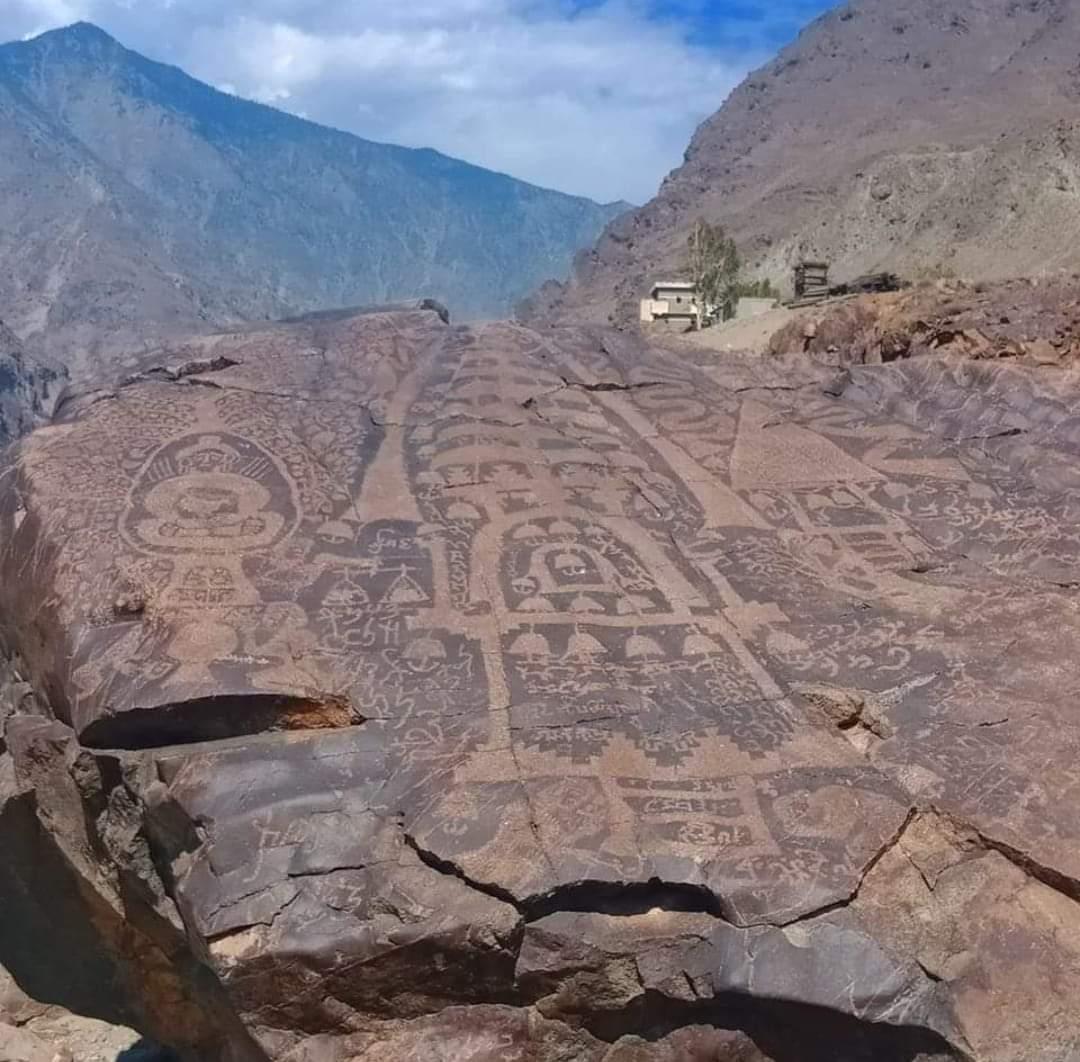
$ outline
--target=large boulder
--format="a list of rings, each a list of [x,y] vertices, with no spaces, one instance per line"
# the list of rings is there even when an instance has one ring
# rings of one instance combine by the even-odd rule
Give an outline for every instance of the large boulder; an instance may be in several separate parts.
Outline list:
[[[0,499],[3,541],[0,625],[20,683],[5,734],[10,789],[0,841],[24,854],[0,871],[0,896],[22,904],[24,932],[0,932],[0,963],[76,1011],[123,1020],[193,1059],[434,1059],[643,1062],[953,1058],[1064,1061],[1080,1038],[1080,821],[1071,806],[1079,732],[1070,689],[1080,630],[1077,495],[1064,479],[1033,481],[1017,439],[961,444],[874,410],[862,376],[846,398],[831,369],[732,358],[707,374],[619,334],[577,329],[542,335],[505,324],[452,328],[434,311],[323,319],[191,341],[110,390],[86,395],[14,448]],[[30,942],[60,938],[94,978],[71,981]],[[1068,464],[1046,445],[1046,468]]]

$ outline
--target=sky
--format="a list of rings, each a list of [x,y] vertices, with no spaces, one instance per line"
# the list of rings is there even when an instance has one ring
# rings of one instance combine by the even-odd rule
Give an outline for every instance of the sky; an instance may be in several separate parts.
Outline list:
[[[644,202],[653,195],[665,174],[677,166],[697,124],[718,108],[733,86],[795,36],[801,26],[831,5],[825,0],[367,0],[0,0],[0,39],[20,39],[79,20],[93,21],[126,45],[152,58],[171,63],[220,88],[371,139],[439,151],[549,187],[606,201]]]

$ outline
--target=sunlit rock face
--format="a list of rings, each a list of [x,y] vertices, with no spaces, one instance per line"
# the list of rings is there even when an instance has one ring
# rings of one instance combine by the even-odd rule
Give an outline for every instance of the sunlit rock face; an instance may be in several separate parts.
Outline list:
[[[1080,1034],[1080,869],[1072,670],[1080,642],[1077,489],[1052,434],[947,440],[923,423],[902,366],[854,367],[843,381],[810,359],[724,359],[705,373],[672,354],[599,329],[539,334],[506,324],[456,328],[431,310],[324,319],[198,340],[140,358],[117,385],[75,398],[9,452],[3,476],[0,618],[11,664],[3,680],[0,841],[23,855],[0,871],[0,898],[19,923],[68,941],[66,961],[44,965],[22,935],[0,934],[0,965],[88,1012],[120,999],[125,1022],[193,1059],[615,1060],[1064,1059]],[[1061,382],[1032,369],[1023,392],[986,371],[978,422],[1022,392],[1027,411],[1076,408]],[[960,366],[941,361],[933,411],[962,426],[970,398]],[[95,970],[101,994],[72,983],[68,966]]]
[[[1080,7],[1060,0],[846,0],[827,9],[773,58],[749,75],[694,132],[681,165],[666,177],[653,200],[613,220],[591,250],[578,256],[572,282],[541,287],[520,309],[530,320],[638,322],[640,301],[656,281],[678,276],[685,267],[687,238],[699,219],[721,224],[736,241],[748,274],[768,279],[790,295],[793,267],[801,260],[829,262],[833,284],[885,269],[912,280],[945,277],[990,281],[1080,270],[1080,216],[1073,206],[1078,177],[1076,104],[1080,91],[1076,62]]]

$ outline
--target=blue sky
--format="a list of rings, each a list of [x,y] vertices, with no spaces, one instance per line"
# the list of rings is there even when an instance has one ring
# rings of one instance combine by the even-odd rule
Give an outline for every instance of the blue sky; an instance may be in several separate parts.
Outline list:
[[[696,125],[715,110],[746,73],[767,59],[831,4],[819,0],[465,0],[0,0],[0,26],[10,40],[83,19],[95,22],[129,46],[154,58],[173,63],[218,87],[377,140],[432,148],[551,187],[604,200],[646,201],[680,158]]]

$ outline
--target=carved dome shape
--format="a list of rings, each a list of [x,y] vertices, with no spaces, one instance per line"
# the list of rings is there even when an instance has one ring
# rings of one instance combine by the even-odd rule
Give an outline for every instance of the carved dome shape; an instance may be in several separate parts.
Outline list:
[[[547,598],[538,595],[534,595],[523,600],[518,607],[518,611],[529,612],[555,612],[555,607]]]
[[[543,636],[533,631],[519,636],[511,646],[509,652],[514,655],[528,657],[548,657],[552,655],[548,640]]]
[[[718,646],[711,638],[699,632],[687,636],[683,643],[682,656],[693,656],[714,655],[718,650]]]
[[[665,655],[664,651],[654,639],[644,635],[634,634],[626,642],[626,655],[628,659],[651,658],[659,658]]]
[[[542,528],[530,522],[519,527],[513,532],[512,537],[518,540],[534,540],[546,537],[545,533]]]
[[[370,597],[366,589],[348,579],[346,582],[330,589],[323,599],[322,606],[329,609],[350,608],[358,608],[368,606],[370,602]]]
[[[609,651],[594,637],[584,632],[577,632],[571,636],[565,656],[572,658],[589,658],[600,655],[606,655]]]
[[[395,604],[413,604],[422,603],[428,601],[428,595],[418,583],[407,574],[407,570],[403,567],[401,572],[391,585],[387,597],[388,601]]]
[[[602,613],[606,611],[605,606],[591,596],[587,595],[579,594],[570,602],[569,611],[575,613]]]

